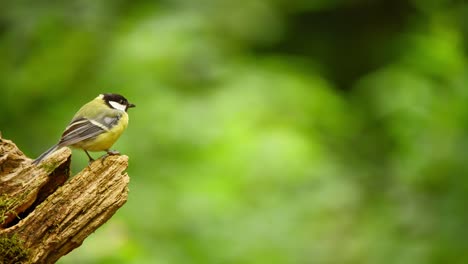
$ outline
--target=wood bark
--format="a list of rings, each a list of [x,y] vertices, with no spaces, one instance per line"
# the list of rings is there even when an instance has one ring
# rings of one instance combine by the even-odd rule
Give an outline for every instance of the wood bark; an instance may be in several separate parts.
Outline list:
[[[26,157],[16,146],[13,142],[3,139],[0,134],[0,263],[54,263],[61,257],[82,244],[84,239],[110,218],[127,200],[129,178],[125,171],[128,165],[128,156],[110,156],[96,160],[70,179],[71,150],[67,148],[60,149],[38,165],[31,165],[32,160]]]

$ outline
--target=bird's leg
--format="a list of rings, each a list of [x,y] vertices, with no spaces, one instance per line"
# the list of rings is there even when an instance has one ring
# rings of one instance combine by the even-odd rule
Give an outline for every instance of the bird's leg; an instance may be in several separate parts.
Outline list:
[[[88,165],[90,165],[94,160],[86,150],[84,150],[84,151],[88,157],[89,159]]]

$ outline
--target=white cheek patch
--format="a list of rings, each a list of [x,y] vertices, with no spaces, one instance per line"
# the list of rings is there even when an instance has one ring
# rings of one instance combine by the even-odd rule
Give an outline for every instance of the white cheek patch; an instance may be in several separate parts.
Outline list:
[[[123,105],[117,102],[113,101],[109,101],[109,104],[115,109],[122,110],[120,111],[125,111],[126,109],[126,105]]]

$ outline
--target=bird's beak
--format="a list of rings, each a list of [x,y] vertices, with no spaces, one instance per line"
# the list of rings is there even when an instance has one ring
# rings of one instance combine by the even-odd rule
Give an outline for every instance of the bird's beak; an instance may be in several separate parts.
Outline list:
[[[129,103],[127,107],[128,108],[132,108],[137,106],[135,104]]]

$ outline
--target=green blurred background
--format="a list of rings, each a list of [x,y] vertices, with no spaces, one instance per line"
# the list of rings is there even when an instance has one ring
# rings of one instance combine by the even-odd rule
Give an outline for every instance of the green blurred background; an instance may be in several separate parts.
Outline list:
[[[103,92],[121,93],[138,106],[130,111],[130,125],[114,148],[131,157],[128,172],[131,177],[129,200],[112,219],[87,239],[82,246],[61,259],[59,263],[351,263],[468,263],[468,66],[468,9],[465,1],[412,0],[408,1],[326,0],[219,0],[111,1],[76,0],[72,1],[3,1],[0,11],[0,128],[4,137],[13,140],[29,157],[35,157],[55,143],[77,108]],[[73,174],[79,171],[88,163],[83,151],[73,151]]]

